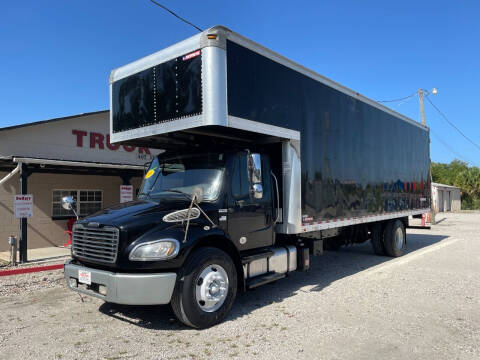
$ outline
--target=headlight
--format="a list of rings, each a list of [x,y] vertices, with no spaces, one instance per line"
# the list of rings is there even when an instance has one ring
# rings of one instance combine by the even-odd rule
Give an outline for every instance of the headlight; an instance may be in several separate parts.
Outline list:
[[[136,261],[147,261],[164,260],[173,258],[177,256],[180,248],[180,243],[175,239],[162,239],[155,241],[149,242],[136,245],[130,253],[129,260]]]

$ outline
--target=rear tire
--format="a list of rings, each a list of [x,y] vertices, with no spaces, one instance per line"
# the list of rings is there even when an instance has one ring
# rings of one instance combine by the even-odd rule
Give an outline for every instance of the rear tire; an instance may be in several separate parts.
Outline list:
[[[384,231],[384,241],[385,251],[388,256],[395,257],[399,257],[403,255],[406,249],[406,236],[405,227],[402,221],[398,220],[390,220],[387,224]]]
[[[375,223],[372,228],[371,235],[371,243],[375,254],[381,256],[385,256],[385,252],[384,239],[383,240],[384,235],[382,223]]]
[[[237,287],[237,275],[235,266],[233,260],[224,252],[218,249],[206,247],[195,250],[189,257],[180,271],[171,301],[172,308],[177,318],[183,323],[188,326],[196,328],[205,328],[210,327],[219,323],[223,320],[230,310],[236,297]]]

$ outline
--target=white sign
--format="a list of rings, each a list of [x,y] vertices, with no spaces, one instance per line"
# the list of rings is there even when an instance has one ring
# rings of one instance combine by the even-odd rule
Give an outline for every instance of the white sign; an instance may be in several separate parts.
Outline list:
[[[85,283],[83,284],[91,285],[91,272],[89,271],[83,270],[79,270],[78,273],[78,279],[80,283]]]
[[[128,202],[133,200],[133,186],[131,185],[121,185],[120,188],[120,201],[121,203]]]
[[[15,195],[14,198],[14,207],[15,217],[18,218],[25,218],[32,217],[33,215],[33,195],[31,194],[27,194],[25,195]]]

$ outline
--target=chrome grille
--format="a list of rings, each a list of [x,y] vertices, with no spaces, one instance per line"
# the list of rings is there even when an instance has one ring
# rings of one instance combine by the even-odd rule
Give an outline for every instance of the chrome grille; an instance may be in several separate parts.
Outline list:
[[[91,228],[86,227],[81,224],[75,224],[73,228],[72,241],[72,254],[79,258],[97,262],[110,263],[114,263],[117,257],[119,237],[119,230],[113,227]]]

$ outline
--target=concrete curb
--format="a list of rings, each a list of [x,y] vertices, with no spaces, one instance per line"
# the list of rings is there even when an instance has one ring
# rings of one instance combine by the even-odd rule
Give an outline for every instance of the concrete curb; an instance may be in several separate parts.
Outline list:
[[[16,269],[6,270],[0,271],[0,277],[3,276],[17,275],[22,274],[36,272],[40,272],[44,271],[53,270],[63,269],[64,265],[65,264],[54,264],[56,265],[52,265],[33,267],[22,268]]]

